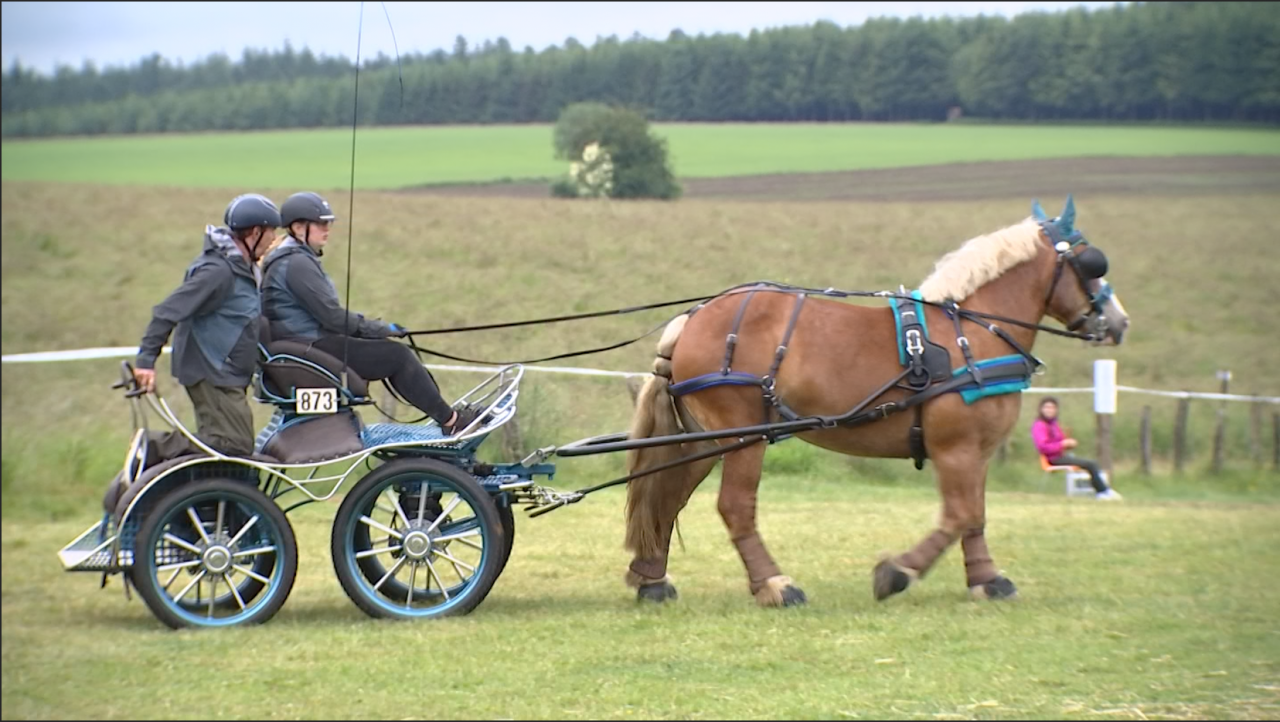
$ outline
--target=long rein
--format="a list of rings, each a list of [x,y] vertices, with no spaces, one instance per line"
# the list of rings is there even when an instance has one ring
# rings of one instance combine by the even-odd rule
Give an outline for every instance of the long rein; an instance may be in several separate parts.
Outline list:
[[[910,300],[941,309],[946,313],[978,325],[1009,343],[1025,355],[1030,355],[1021,349],[1003,329],[988,321],[1008,324],[1070,338],[1088,341],[1097,340],[1096,334],[1070,331],[1002,316],[960,308],[954,301],[940,302],[928,301],[891,291],[846,291],[833,288],[817,289],[765,282],[755,282],[732,287],[713,295],[632,306],[609,310],[518,321],[438,329],[408,331],[404,334],[410,346],[420,357],[424,354],[461,362],[491,365],[528,364],[588,355],[618,349],[635,343],[662,329],[673,319],[689,311],[683,311],[636,337],[609,345],[530,359],[506,361],[483,360],[448,354],[418,345],[414,336],[438,335],[540,325],[626,314],[696,302],[702,303],[742,289],[768,284],[781,292],[791,292],[838,298],[877,298]]]

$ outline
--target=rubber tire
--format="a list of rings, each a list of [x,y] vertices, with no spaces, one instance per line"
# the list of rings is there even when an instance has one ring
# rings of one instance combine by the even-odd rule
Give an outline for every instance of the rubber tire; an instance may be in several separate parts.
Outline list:
[[[499,575],[504,571],[513,549],[515,530],[515,520],[512,506],[508,504],[504,506],[494,503],[500,518],[504,537],[504,550],[499,570]]]
[[[371,617],[410,620],[466,615],[482,602],[492,588],[502,570],[506,555],[502,551],[505,545],[501,516],[490,494],[474,477],[447,463],[431,459],[399,459],[382,465],[361,479],[344,498],[334,521],[331,537],[331,556],[338,579],[345,592],[355,605]],[[361,514],[357,506],[372,493],[381,493],[388,485],[403,482],[394,480],[406,474],[416,474],[446,481],[470,503],[478,518],[485,549],[480,568],[471,580],[459,601],[442,611],[413,614],[394,613],[370,599],[362,584],[368,579],[369,567],[354,558],[354,552],[349,550],[344,530],[353,529]],[[399,602],[407,598],[407,586],[405,594],[396,589],[390,596]]]
[[[134,564],[130,571],[132,582],[148,607],[159,620],[174,629],[226,626],[245,626],[265,623],[277,613],[287,599],[295,581],[298,562],[296,536],[285,514],[277,504],[256,487],[245,482],[226,479],[209,479],[180,485],[163,496],[141,521],[134,545]],[[261,515],[259,523],[270,522],[281,534],[282,553],[276,555],[278,561],[284,568],[280,587],[264,606],[234,625],[221,624],[209,625],[195,623],[176,614],[168,605],[165,592],[157,586],[151,567],[154,563],[154,549],[162,522],[174,508],[190,505],[194,497],[211,495],[216,499],[229,497],[254,503]],[[145,555],[137,552],[141,549],[149,550]]]

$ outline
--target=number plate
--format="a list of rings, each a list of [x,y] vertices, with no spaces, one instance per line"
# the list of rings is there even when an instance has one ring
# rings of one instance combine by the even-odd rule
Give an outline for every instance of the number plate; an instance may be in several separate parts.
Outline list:
[[[296,411],[300,414],[324,414],[335,413],[338,407],[337,400],[337,391],[333,388],[296,388]]]

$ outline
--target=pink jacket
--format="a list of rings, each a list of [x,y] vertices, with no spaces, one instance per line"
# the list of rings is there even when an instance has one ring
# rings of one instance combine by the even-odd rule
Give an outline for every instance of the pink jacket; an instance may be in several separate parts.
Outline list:
[[[1038,452],[1051,461],[1063,453],[1063,442],[1066,438],[1059,425],[1057,420],[1049,421],[1037,418],[1033,424],[1031,430],[1032,437]]]

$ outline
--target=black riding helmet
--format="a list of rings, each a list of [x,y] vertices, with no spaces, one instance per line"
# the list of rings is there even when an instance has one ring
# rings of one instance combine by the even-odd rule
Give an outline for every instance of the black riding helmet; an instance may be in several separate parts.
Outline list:
[[[259,226],[263,227],[278,228],[282,226],[281,214],[274,203],[263,195],[250,193],[236,197],[228,206],[224,213],[224,223],[231,231],[240,231]]]
[[[224,225],[237,235],[243,231],[257,227],[264,227],[274,229],[282,226],[281,216],[274,202],[262,195],[250,193],[236,197],[228,206],[224,213]],[[251,255],[250,263],[255,262],[258,255],[258,248],[263,244],[260,236],[252,248],[248,249]],[[244,241],[247,248],[247,238]]]
[[[307,221],[319,223],[329,223],[336,219],[330,205],[323,197],[313,192],[300,192],[292,195],[285,201],[281,210],[282,224],[292,232],[292,223],[299,221]],[[309,226],[301,241],[309,247]],[[322,255],[322,249],[314,249],[317,255]]]

